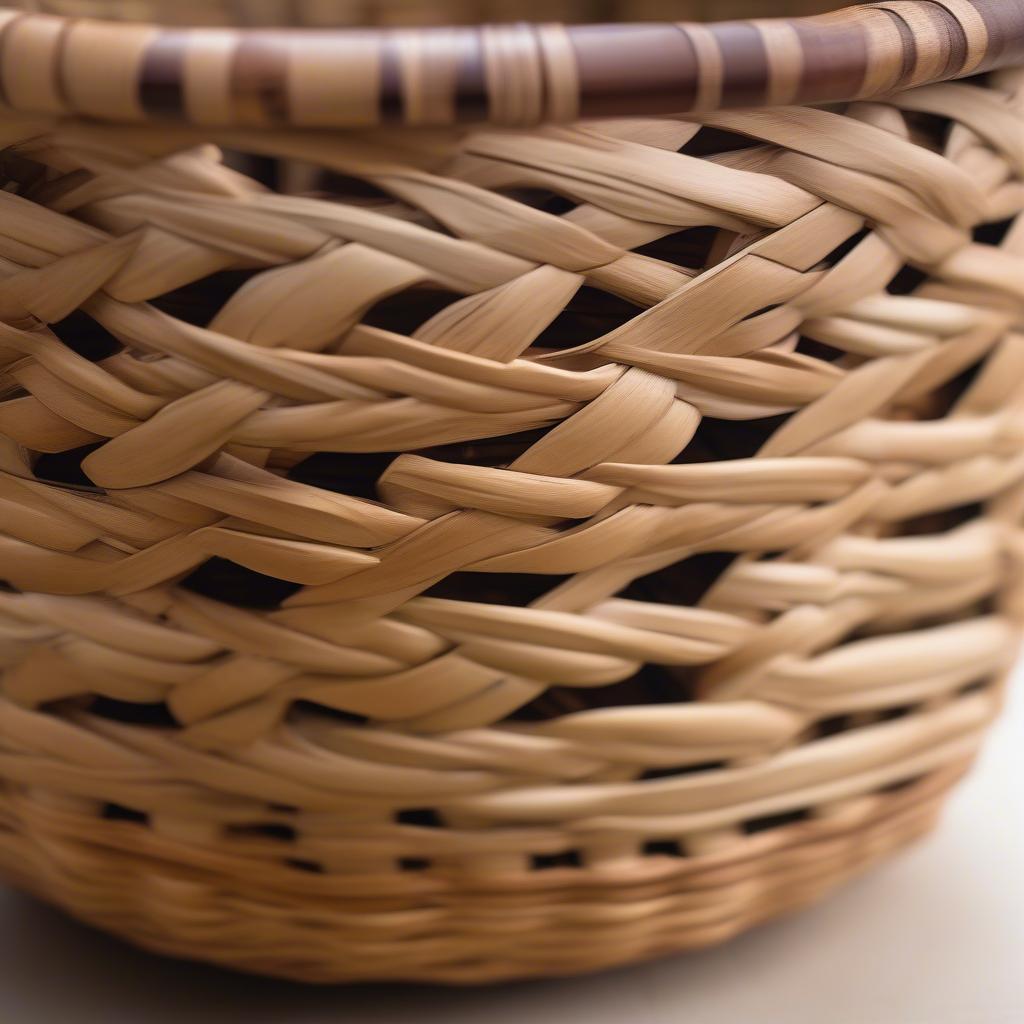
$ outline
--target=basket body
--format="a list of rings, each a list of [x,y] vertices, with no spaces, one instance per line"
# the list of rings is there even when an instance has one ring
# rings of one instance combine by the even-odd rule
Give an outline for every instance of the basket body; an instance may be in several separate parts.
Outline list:
[[[158,951],[311,981],[399,978],[461,982],[582,971],[714,942],[815,898],[925,831],[980,743],[1016,648],[1024,484],[1024,150],[1024,72],[1007,68],[966,83],[929,85],[875,101],[593,121],[530,129],[295,131],[291,129],[124,125],[12,115],[5,123],[0,229],[0,579],[0,868],[7,877],[90,922]]]

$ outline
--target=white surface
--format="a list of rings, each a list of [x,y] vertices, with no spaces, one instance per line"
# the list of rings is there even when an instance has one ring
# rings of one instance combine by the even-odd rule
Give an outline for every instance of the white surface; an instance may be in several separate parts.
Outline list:
[[[1024,1024],[1024,669],[1010,707],[974,773],[955,798],[937,835],[814,909],[757,930],[724,947],[589,978],[466,990],[394,986],[313,989],[239,976],[192,965],[162,961],[95,934],[22,897],[0,890],[0,1023],[7,1024],[473,1024]]]

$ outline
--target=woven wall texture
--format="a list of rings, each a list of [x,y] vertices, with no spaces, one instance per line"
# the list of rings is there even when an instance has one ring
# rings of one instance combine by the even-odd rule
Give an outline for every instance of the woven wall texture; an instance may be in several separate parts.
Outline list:
[[[867,102],[590,121],[542,128],[328,131],[111,124],[10,114],[0,132],[0,623],[0,865],[7,876],[91,922],[160,950],[308,980],[394,977],[467,981],[588,969],[715,941],[810,900],[927,829],[995,713],[1016,646],[1024,498],[1024,70],[1004,70]]]

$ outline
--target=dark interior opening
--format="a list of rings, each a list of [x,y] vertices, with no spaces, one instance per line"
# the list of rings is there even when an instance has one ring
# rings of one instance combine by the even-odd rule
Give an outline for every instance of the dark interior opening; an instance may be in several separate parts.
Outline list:
[[[196,568],[178,584],[182,588],[206,597],[241,607],[256,609],[273,609],[279,607],[283,601],[302,588],[299,584],[263,574],[226,559],[214,556]]]
[[[620,297],[593,287],[581,286],[564,308],[533,342],[533,347],[540,349],[571,349],[605,335],[633,319],[642,312],[642,308]]]
[[[715,127],[703,126],[685,143],[679,148],[678,152],[692,156],[703,157],[750,148],[760,145],[760,141],[749,136]]]
[[[972,235],[975,242],[999,247],[1015,222],[1016,216],[996,222],[990,222],[977,225],[973,230]]]
[[[583,860],[580,851],[575,849],[553,854],[534,854],[531,858],[531,866],[533,870],[546,870],[565,867],[578,868],[583,866]]]
[[[518,573],[456,572],[439,581],[424,591],[422,596],[483,603],[511,605],[525,607],[552,590],[571,577],[564,575],[550,575]]]
[[[866,226],[850,236],[828,253],[820,260],[818,266],[831,268],[836,265],[856,248],[871,232]]]
[[[660,839],[646,841],[643,845],[642,850],[643,856],[664,856],[676,858],[682,858],[686,856],[685,848],[679,840],[670,840]]]
[[[738,556],[731,552],[708,552],[699,554],[635,579],[617,595],[624,599],[685,606],[691,607],[697,605],[711,587]]]
[[[928,279],[928,274],[908,264],[902,267],[886,286],[886,290],[889,294],[898,295],[911,294]]]
[[[55,453],[40,453],[33,462],[33,473],[37,480],[81,487],[95,488],[95,486],[82,467],[83,460],[107,442],[99,441],[75,448]]]
[[[88,706],[89,713],[102,718],[128,724],[156,727],[177,727],[178,723],[166,702],[131,702],[100,695],[94,698]]]
[[[366,724],[370,720],[367,716],[304,700],[299,700],[294,702],[291,709],[293,714],[310,714],[331,719],[338,723],[353,726],[360,726]]]
[[[796,352],[826,362],[834,363],[842,359],[848,353],[827,343],[820,342],[806,336],[801,335],[797,343]]]
[[[674,464],[687,464],[750,458],[754,456],[774,433],[791,417],[792,413],[782,413],[766,417],[743,420],[729,420],[706,417],[701,421],[695,434],[688,445],[672,460]]]
[[[313,454],[291,467],[287,474],[288,479],[338,493],[373,501],[378,500],[377,481],[401,452],[321,452]],[[411,452],[438,461],[499,468],[510,464],[548,432],[542,428],[509,435],[428,447]]]
[[[413,287],[381,299],[362,315],[361,322],[365,325],[408,336],[438,313],[463,297],[454,292],[442,289]]]
[[[289,867],[299,871],[314,874],[324,874],[324,869],[322,865],[314,861],[304,859],[288,858],[284,863]]]
[[[725,769],[728,763],[721,760],[703,763],[665,767],[659,766],[646,769],[639,776],[639,780],[651,780],[690,775]]]
[[[200,327],[206,327],[235,293],[260,271],[248,269],[244,270],[223,270],[183,285],[178,288],[149,300],[150,305],[175,318]]]
[[[567,197],[543,188],[531,187],[509,187],[495,190],[499,193],[525,205],[555,215],[562,215],[576,208],[579,204],[575,201]]]
[[[243,838],[265,838],[285,842],[294,841],[297,837],[297,832],[294,827],[282,824],[269,823],[269,824],[229,824],[226,830],[228,835]]]
[[[291,468],[287,474],[288,479],[327,490],[373,501],[377,500],[376,482],[400,453],[392,452],[357,453],[343,453],[325,452],[311,455]]]
[[[413,857],[403,857],[398,860],[398,866],[400,871],[407,872],[427,871],[431,866],[431,861],[425,858]]]
[[[106,803],[101,812],[101,817],[106,820],[127,822],[145,825],[149,823],[149,814],[114,803]]]
[[[978,502],[924,514],[900,521],[898,525],[898,535],[903,536],[933,535],[946,532],[975,519],[983,514],[985,507]]]
[[[444,828],[444,822],[438,812],[432,808],[413,808],[398,811],[395,816],[396,822],[423,828]]]
[[[749,835],[782,827],[811,819],[810,809],[799,809],[756,818],[745,821],[742,826],[744,833]]]
[[[552,686],[509,716],[509,720],[527,722],[550,720],[568,714],[593,708],[689,702],[694,699],[695,670],[683,667],[670,669],[656,664],[645,664],[632,676],[619,682],[595,687]]]
[[[721,229],[714,226],[698,226],[671,233],[635,249],[635,253],[688,269],[699,270],[708,267],[712,248]]]
[[[90,316],[81,310],[76,309],[66,317],[49,325],[50,329],[66,347],[91,362],[97,362],[121,351],[123,347],[116,337]]]

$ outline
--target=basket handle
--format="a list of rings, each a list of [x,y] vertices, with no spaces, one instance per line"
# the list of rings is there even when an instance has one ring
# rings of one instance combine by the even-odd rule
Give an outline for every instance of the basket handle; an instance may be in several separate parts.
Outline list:
[[[350,127],[380,124],[433,125],[486,122],[515,126],[596,116],[657,115],[769,104],[806,104],[878,96],[911,87],[1024,62],[1024,0],[891,0],[815,17],[724,22],[716,24],[508,25],[461,28],[357,30],[178,29],[0,11],[0,92],[7,107],[34,114],[79,115],[113,121],[169,120],[212,125],[290,125],[306,127]]]

